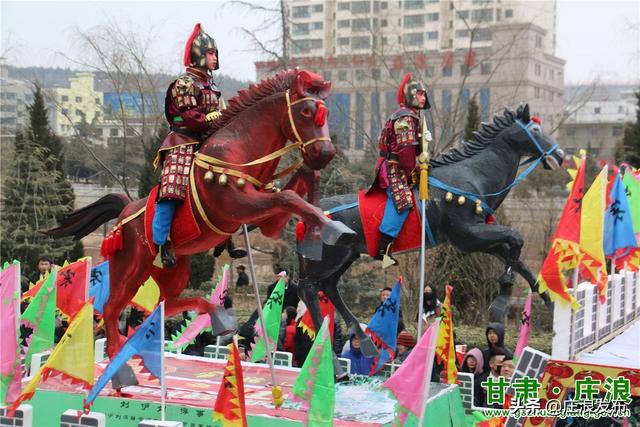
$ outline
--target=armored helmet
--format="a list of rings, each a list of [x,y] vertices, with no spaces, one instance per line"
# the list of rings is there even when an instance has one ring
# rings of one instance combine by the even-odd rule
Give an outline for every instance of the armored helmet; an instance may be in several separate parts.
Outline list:
[[[185,45],[184,57],[183,61],[185,66],[190,67],[206,68],[206,52],[214,49],[217,59],[215,70],[219,69],[219,58],[217,45],[214,39],[206,33],[200,23],[197,23]]]
[[[418,91],[423,91],[425,94],[425,102],[424,109],[430,109],[430,104],[426,89],[422,82],[414,79],[410,73],[407,73],[404,78],[397,92],[397,102],[408,107],[419,108],[419,104],[416,95]]]

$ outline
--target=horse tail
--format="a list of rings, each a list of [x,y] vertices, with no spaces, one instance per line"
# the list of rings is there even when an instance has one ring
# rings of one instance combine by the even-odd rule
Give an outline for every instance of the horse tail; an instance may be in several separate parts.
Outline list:
[[[127,204],[131,203],[131,199],[127,196],[123,194],[110,193],[104,196],[98,200],[82,208],[75,210],[64,217],[58,227],[47,230],[46,234],[55,238],[74,236],[74,240],[79,240],[95,230],[101,225],[112,219],[117,218],[123,210]]]

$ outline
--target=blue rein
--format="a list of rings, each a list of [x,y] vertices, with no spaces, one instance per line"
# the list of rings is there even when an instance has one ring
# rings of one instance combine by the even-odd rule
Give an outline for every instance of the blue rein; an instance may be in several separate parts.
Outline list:
[[[487,213],[492,214],[494,211],[483,199],[490,197],[501,195],[522,182],[544,159],[546,156],[550,155],[559,147],[555,143],[549,150],[544,151],[536,139],[531,132],[530,129],[535,123],[531,121],[525,126],[520,120],[516,120],[516,124],[525,131],[529,139],[541,154],[537,157],[533,157],[523,162],[519,166],[530,164],[524,172],[515,178],[513,182],[497,192],[479,194],[463,190],[447,184],[432,176],[428,177],[429,185],[455,194],[464,196],[468,199],[475,203],[479,200],[482,207]]]

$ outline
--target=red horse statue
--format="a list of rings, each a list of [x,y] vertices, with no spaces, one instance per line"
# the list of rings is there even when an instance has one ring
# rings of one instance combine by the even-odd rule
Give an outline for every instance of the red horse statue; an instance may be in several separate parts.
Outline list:
[[[308,192],[317,198],[317,190],[313,188],[314,180],[336,153],[329,136],[324,100],[330,92],[330,84],[315,74],[300,70],[286,70],[249,87],[230,100],[210,135],[197,152],[190,173],[189,197],[184,204],[197,232],[183,242],[173,241],[177,261],[176,268],[164,269],[154,265],[155,249],[145,226],[156,189],[147,198],[133,201],[124,195],[110,194],[87,206],[69,214],[58,227],[48,232],[55,237],[70,236],[80,239],[110,219],[119,218],[109,239],[116,239],[108,255],[110,263],[110,296],[104,312],[108,355],[113,358],[123,343],[118,330],[118,319],[122,311],[135,295],[140,285],[150,276],[156,281],[168,316],[188,310],[211,314],[215,312],[215,307],[203,298],[178,298],[188,281],[190,273],[190,255],[210,249],[224,242],[244,224],[256,224],[267,237],[279,237],[290,216],[297,215],[309,224],[321,228],[327,220],[320,210],[301,198]],[[300,160],[279,172],[275,171],[282,156],[294,150],[299,150]],[[294,176],[281,192],[273,187],[273,181],[295,171]],[[184,234],[184,225],[177,220],[170,233]]]

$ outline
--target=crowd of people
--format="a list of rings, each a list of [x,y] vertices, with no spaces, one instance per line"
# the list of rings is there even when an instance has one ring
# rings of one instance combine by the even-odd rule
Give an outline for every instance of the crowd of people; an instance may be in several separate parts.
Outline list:
[[[499,323],[490,323],[485,332],[487,345],[485,349],[473,348],[465,352],[458,371],[473,374],[475,379],[474,402],[476,406],[486,406],[486,395],[481,385],[489,376],[510,378],[514,371],[513,352],[504,345],[505,333],[503,325]],[[311,348],[312,340],[300,323],[306,308],[299,298],[297,284],[291,280],[286,270],[278,269],[276,279],[267,289],[266,299],[270,297],[279,279],[284,278],[285,290],[283,297],[282,318],[277,346],[277,350],[292,353],[294,366],[301,366]],[[363,354],[360,347],[360,342],[354,331],[350,330],[345,333],[343,323],[337,313],[334,317],[333,340],[333,348],[336,354],[343,358],[350,360],[350,374],[370,375],[374,359]],[[234,311],[232,298],[228,293],[225,297],[224,305],[227,315],[233,319],[238,327],[239,343],[243,359],[248,360],[255,337],[258,314],[257,309],[252,313],[246,322],[239,324]],[[399,315],[395,356],[392,363],[401,364],[406,360],[417,343],[416,336],[406,328],[403,314],[401,309]],[[221,337],[214,336],[209,332],[203,332],[183,350],[184,354],[202,356],[207,345],[215,344],[226,345],[233,339],[233,334]],[[423,321],[428,325],[441,313],[439,301],[433,286],[427,285],[424,290]],[[144,321],[144,313],[134,307],[128,307],[121,317],[120,332],[125,336],[129,335]],[[50,272],[53,265],[52,260],[45,256],[38,260],[37,272],[30,279],[31,283],[37,282],[45,273]],[[165,335],[170,338],[183,328],[192,315],[184,311],[182,323],[166,324]],[[236,288],[250,285],[244,266],[240,265],[236,269],[237,273]],[[56,343],[63,334],[67,325],[64,320],[56,318]],[[380,307],[392,293],[391,288],[385,287],[380,291],[379,300]],[[432,381],[439,381],[442,367],[436,360],[432,374]],[[96,338],[104,337],[99,318],[96,318]],[[23,326],[21,332],[24,343],[32,331]],[[367,325],[361,323],[362,330],[366,329]],[[22,306],[23,311],[28,303],[24,302]],[[28,283],[22,290],[28,290]]]

